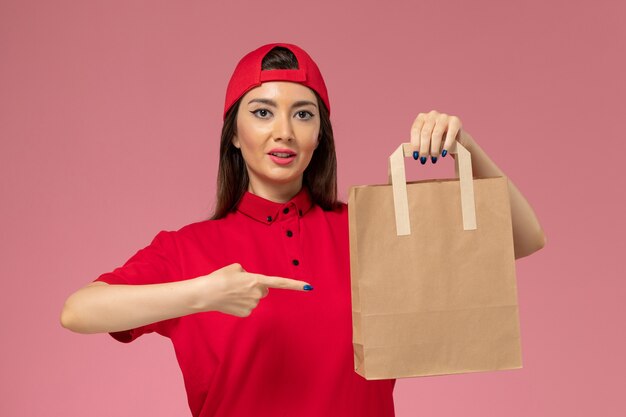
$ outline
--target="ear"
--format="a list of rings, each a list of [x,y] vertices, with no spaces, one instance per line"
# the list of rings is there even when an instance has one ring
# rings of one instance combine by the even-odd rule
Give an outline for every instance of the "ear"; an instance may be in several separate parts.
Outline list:
[[[231,142],[236,148],[240,148],[239,140],[237,136],[238,135],[233,135],[232,141]]]

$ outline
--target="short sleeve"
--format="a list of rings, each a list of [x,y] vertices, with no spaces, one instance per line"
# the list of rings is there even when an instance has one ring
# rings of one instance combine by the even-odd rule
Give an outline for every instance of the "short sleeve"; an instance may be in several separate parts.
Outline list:
[[[136,285],[155,284],[175,281],[179,279],[180,273],[178,249],[174,236],[175,232],[161,230],[153,239],[149,245],[139,250],[133,255],[121,266],[110,272],[106,272],[97,277],[94,281],[101,281],[110,284]],[[132,329],[108,333],[119,342],[128,343],[134,340],[143,334],[154,332],[166,334],[169,320],[149,324]]]

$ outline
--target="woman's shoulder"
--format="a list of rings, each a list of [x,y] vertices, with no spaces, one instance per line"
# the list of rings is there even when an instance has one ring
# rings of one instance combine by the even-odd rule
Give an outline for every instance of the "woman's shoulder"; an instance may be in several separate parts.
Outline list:
[[[347,203],[342,201],[338,201],[338,205],[337,212],[342,215],[343,215],[347,214],[348,208],[348,207]]]
[[[320,207],[316,205],[319,209],[326,217],[335,218],[340,218],[347,217],[348,208],[346,203],[338,199],[335,205],[329,209],[325,210]]]
[[[224,227],[225,223],[227,223],[229,219],[229,216],[223,218],[217,219],[208,219],[200,220],[186,224],[178,229],[176,233],[180,235],[187,235],[200,233],[201,234],[208,232],[206,231],[215,230]]]
[[[169,234],[174,238],[192,238],[200,236],[208,236],[206,234],[224,227],[225,218],[221,219],[207,219],[194,221],[175,228],[164,230],[163,232]]]

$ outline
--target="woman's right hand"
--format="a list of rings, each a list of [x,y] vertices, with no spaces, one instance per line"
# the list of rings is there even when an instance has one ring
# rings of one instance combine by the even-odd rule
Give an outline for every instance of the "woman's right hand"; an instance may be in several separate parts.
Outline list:
[[[195,278],[201,290],[197,300],[199,311],[216,311],[240,317],[249,316],[261,299],[267,296],[270,288],[288,289],[309,292],[302,287],[309,284],[303,281],[288,278],[264,275],[245,271],[239,263],[233,263],[204,276]]]

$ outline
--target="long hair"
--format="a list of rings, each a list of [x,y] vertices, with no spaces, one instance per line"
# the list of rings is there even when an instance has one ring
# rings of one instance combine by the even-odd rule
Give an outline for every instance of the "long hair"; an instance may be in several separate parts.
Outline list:
[[[227,111],[224,121],[221,136],[215,210],[209,220],[215,220],[225,217],[229,212],[234,211],[240,199],[248,188],[249,179],[244,159],[240,150],[232,144],[232,139],[236,133],[236,120],[241,98]],[[318,205],[324,210],[333,210],[341,204],[337,199],[336,156],[333,132],[327,108],[317,93],[313,91],[316,95],[320,116],[320,123],[319,144],[315,150],[309,164],[303,173],[303,185],[308,187],[314,204]],[[298,69],[298,63],[294,54],[288,49],[284,47],[276,47],[267,53],[262,62],[262,70],[283,69]]]

